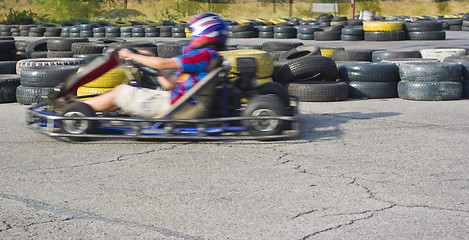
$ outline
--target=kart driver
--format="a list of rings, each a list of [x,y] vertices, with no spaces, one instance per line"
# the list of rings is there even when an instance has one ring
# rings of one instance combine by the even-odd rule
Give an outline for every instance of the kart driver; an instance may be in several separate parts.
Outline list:
[[[172,58],[163,58],[157,57],[146,51],[134,51],[125,48],[118,51],[118,57],[124,59],[129,59],[158,70],[160,74],[158,81],[163,88],[170,89],[170,91],[134,87],[127,85],[120,85],[105,93],[96,97],[82,101],[90,106],[96,111],[114,111],[120,109],[129,114],[144,117],[155,117],[165,112],[185,93],[214,68],[214,63],[221,59],[217,51],[225,47],[227,37],[226,33],[227,29],[226,25],[223,20],[219,15],[212,13],[202,13],[193,17],[188,23],[192,33],[192,38],[188,45],[183,48],[183,54]],[[174,76],[163,70],[177,70]]]

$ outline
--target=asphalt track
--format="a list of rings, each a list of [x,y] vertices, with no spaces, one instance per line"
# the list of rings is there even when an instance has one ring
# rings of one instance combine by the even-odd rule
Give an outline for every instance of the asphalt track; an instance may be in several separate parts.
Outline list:
[[[0,149],[0,239],[467,239],[469,235],[469,155],[468,138],[469,100],[443,101],[411,101],[395,98],[371,100],[350,100],[338,102],[304,102],[300,104],[301,120],[301,137],[292,140],[267,142],[250,141],[152,142],[113,139],[78,143],[59,141],[37,133],[27,128],[25,122],[25,107],[16,103],[0,105],[1,132]],[[458,46],[469,46],[469,32],[448,32],[448,40],[433,42],[402,41],[398,42],[305,42],[319,45],[363,49],[415,49]],[[234,42],[253,44],[262,40],[239,39]]]

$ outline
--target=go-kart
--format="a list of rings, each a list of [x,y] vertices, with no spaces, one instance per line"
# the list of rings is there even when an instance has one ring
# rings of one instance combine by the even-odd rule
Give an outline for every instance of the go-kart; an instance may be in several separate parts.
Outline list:
[[[63,98],[67,98],[74,94],[79,87],[97,78],[111,69],[123,64],[130,64],[117,58],[117,51],[110,50],[107,54],[92,61],[58,87],[41,102],[27,109],[27,125],[34,130],[52,137],[64,137],[74,141],[80,141],[98,138],[166,139],[203,139],[208,140],[231,139],[257,139],[262,140],[290,138],[299,135],[298,105],[300,99],[296,96],[290,96],[284,86],[276,82],[266,83],[260,86],[255,86],[255,78],[256,64],[254,58],[237,58],[237,73],[233,76],[229,62],[220,62],[212,71],[172,105],[170,109],[164,114],[155,118],[147,118],[125,115],[120,112],[96,112],[88,105],[80,101],[71,102],[61,109],[55,109],[51,101]],[[159,73],[155,70],[131,61],[134,66],[139,68],[143,73],[154,76]],[[130,79],[134,85],[139,83]]]

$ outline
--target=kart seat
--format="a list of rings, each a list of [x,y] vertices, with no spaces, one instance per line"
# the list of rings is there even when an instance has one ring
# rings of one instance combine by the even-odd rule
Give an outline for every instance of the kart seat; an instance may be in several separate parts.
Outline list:
[[[219,79],[223,77],[226,71],[224,71],[224,67],[217,67],[211,71],[193,87],[176,101],[171,107],[168,111],[158,116],[158,118],[171,119],[196,119],[205,118],[209,116],[210,112],[213,102],[215,89],[217,85]]]

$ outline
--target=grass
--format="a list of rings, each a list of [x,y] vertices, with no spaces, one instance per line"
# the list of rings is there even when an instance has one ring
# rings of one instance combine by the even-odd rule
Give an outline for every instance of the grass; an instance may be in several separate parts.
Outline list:
[[[128,8],[137,10],[146,15],[145,19],[154,21],[164,19],[168,17],[186,20],[195,14],[205,11],[212,11],[218,13],[224,17],[237,20],[258,18],[273,19],[284,17],[289,17],[289,3],[275,3],[275,13],[273,3],[243,0],[235,0],[235,3],[229,4],[208,4],[204,2],[191,2],[183,0],[174,1],[174,0],[147,0],[135,1],[128,1]],[[423,15],[443,15],[469,12],[469,4],[465,1],[450,0],[450,1],[436,3],[428,0],[412,1],[396,1],[366,2],[356,2],[355,13],[357,15],[363,10],[376,11],[377,15],[387,16],[404,15],[412,16]],[[49,14],[48,12],[40,8],[36,1],[30,0],[2,0],[0,4],[3,8],[0,9],[0,16],[3,17],[3,14],[8,14],[10,8],[18,11],[31,10],[41,16]],[[292,7],[292,16],[303,18],[316,17],[319,13],[313,14],[311,11],[313,1],[303,2],[295,1]],[[340,3],[338,15],[350,17],[350,3]],[[122,8],[122,6],[110,5],[105,8]],[[62,19],[54,19],[57,20],[70,20],[65,15]],[[134,19],[120,19],[123,20],[136,20]]]

